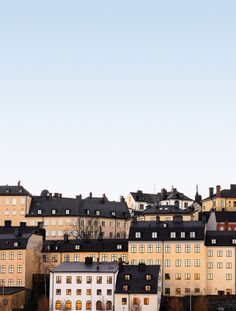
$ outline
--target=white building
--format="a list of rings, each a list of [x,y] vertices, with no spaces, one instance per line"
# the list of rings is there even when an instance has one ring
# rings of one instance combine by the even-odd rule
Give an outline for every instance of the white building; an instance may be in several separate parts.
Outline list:
[[[50,305],[53,311],[58,310],[102,310],[105,305],[105,310],[114,310],[114,296],[116,279],[118,272],[118,263],[98,263],[92,262],[92,258],[87,257],[84,263],[80,262],[66,262],[61,264],[50,273]]]

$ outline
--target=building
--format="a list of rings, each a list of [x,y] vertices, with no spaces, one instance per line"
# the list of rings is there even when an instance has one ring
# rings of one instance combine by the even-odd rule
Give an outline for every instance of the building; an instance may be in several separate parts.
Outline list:
[[[0,287],[0,302],[1,310],[5,311],[22,310],[24,309],[25,301],[25,288],[23,287],[2,287],[4,286]]]
[[[178,207],[181,209],[186,209],[190,207],[193,203],[194,201],[190,198],[185,195],[185,194],[178,191],[177,188],[172,187],[171,191],[167,191],[166,189],[162,189],[160,193],[158,193],[158,194],[160,205],[173,205]]]
[[[160,306],[161,292],[161,285],[160,266],[148,266],[144,264],[140,264],[138,265],[121,265],[118,275],[116,284],[115,299],[115,310],[118,311],[140,310],[147,311],[158,311]]]
[[[64,307],[67,310],[101,310],[105,305],[105,310],[114,310],[115,287],[119,264],[117,263],[107,263],[93,262],[91,258],[86,258],[85,262],[73,262],[75,263],[66,262],[60,265],[51,272],[50,277],[50,306],[52,306],[52,310],[63,310]]]
[[[120,258],[125,263],[128,259],[128,239],[116,239],[111,243],[111,239],[100,239],[78,240],[69,240],[65,234],[64,240],[48,240],[44,241],[43,248],[43,258],[44,266],[49,268],[45,270],[48,270],[56,267],[60,264],[64,262],[84,262],[86,257],[91,257],[95,263],[98,259],[101,262],[118,262]]]
[[[209,221],[211,215],[214,214],[214,230],[225,231],[235,231],[236,229],[236,212],[226,211],[225,210],[221,211],[216,211],[213,209],[208,212],[203,212],[199,214],[199,219],[207,219],[205,220]]]
[[[213,187],[209,188],[209,196],[202,201],[202,212],[209,211],[213,208],[217,211],[230,211],[235,212],[236,210],[236,186],[235,184],[231,184],[229,189],[225,189],[221,190],[221,186],[219,185],[216,186],[216,190],[214,194],[214,189]]]
[[[128,251],[129,264],[136,265],[139,263],[145,263],[148,265],[160,265],[162,277],[162,291],[163,295],[178,296],[188,295],[190,293],[198,295],[204,294],[206,281],[205,273],[206,269],[205,264],[205,253],[206,251],[204,243],[205,233],[205,223],[201,221],[183,221],[182,216],[175,216],[173,221],[141,221],[133,222],[130,229]]]
[[[139,190],[136,192],[130,192],[127,197],[126,201],[129,209],[132,211],[142,211],[146,209],[150,204],[156,204],[159,200],[158,196],[155,194],[143,193],[143,191]]]

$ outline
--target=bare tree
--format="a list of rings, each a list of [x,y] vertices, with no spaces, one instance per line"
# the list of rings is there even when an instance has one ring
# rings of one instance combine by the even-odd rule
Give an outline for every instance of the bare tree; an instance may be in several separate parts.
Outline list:
[[[141,300],[140,298],[136,298],[131,302],[130,311],[142,311],[142,307]]]
[[[181,299],[182,298],[175,297],[173,297],[169,299],[167,305],[168,303],[168,310],[171,311],[183,311],[183,303]]]
[[[208,311],[209,307],[208,309],[208,303],[205,297],[201,296],[199,296],[199,298],[198,296],[194,305],[194,311]]]
[[[94,217],[85,217],[81,218],[75,218],[69,226],[69,231],[68,229],[69,234],[72,238],[79,239],[86,239],[97,238],[101,229],[99,225],[98,219]]]

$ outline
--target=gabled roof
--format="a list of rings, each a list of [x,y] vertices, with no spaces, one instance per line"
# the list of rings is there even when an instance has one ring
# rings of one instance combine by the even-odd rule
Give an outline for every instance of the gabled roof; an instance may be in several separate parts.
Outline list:
[[[152,214],[156,215],[161,214],[185,214],[190,215],[193,213],[193,209],[181,209],[177,206],[173,205],[156,205],[154,206],[149,206],[144,210],[142,214],[147,215]]]
[[[29,192],[22,186],[21,185],[17,186],[6,185],[4,186],[0,186],[0,196],[28,196],[32,197],[32,194]]]
[[[44,241],[43,248],[43,252],[91,252],[127,252],[128,250],[128,240],[126,239],[115,239],[111,241],[111,239],[104,239],[100,240],[96,239],[90,239],[88,240],[70,240],[66,241],[62,240],[48,240]]]
[[[118,267],[119,267],[118,263],[110,262],[106,262],[96,263],[94,262],[90,264],[87,264],[83,262],[64,262],[57,267],[52,270],[53,273],[66,272],[86,272],[90,273],[94,272],[99,273],[103,272],[108,273],[114,273],[118,271]]]
[[[131,224],[129,235],[129,241],[159,241],[192,240],[204,240],[205,223],[201,221],[177,221],[177,218],[176,221],[138,221]],[[175,232],[176,236],[175,238],[171,238],[171,232]],[[140,232],[140,238],[136,238],[136,232]],[[185,237],[181,237],[181,232],[185,232]],[[195,237],[191,237],[191,232],[195,232]],[[153,232],[157,233],[157,237],[153,237]]]
[[[210,246],[231,246],[236,247],[236,244],[231,241],[234,240],[235,240],[236,243],[236,231],[208,231],[206,232],[205,245]]]
[[[138,265],[123,265],[120,269],[117,277],[115,293],[138,294],[143,294],[141,293],[150,294],[157,294],[158,284],[158,279],[160,270],[160,266],[156,265],[149,265],[142,264]],[[146,280],[146,275],[151,275],[151,280]],[[149,291],[145,290],[146,285],[151,286]],[[124,276],[129,275],[130,280],[126,280]],[[124,290],[123,286],[128,286],[128,290]]]

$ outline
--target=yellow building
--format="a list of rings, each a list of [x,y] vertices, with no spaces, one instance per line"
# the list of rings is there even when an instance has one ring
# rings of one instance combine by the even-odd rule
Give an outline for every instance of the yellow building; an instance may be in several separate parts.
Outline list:
[[[221,190],[221,186],[219,185],[216,186],[216,190],[214,194],[214,188],[209,188],[209,196],[202,201],[202,212],[209,211],[213,208],[217,211],[236,211],[236,185],[232,184],[231,184],[229,189],[225,189]]]
[[[23,310],[25,303],[25,289],[22,287],[0,287],[0,302],[1,310],[8,311],[19,310]]]

